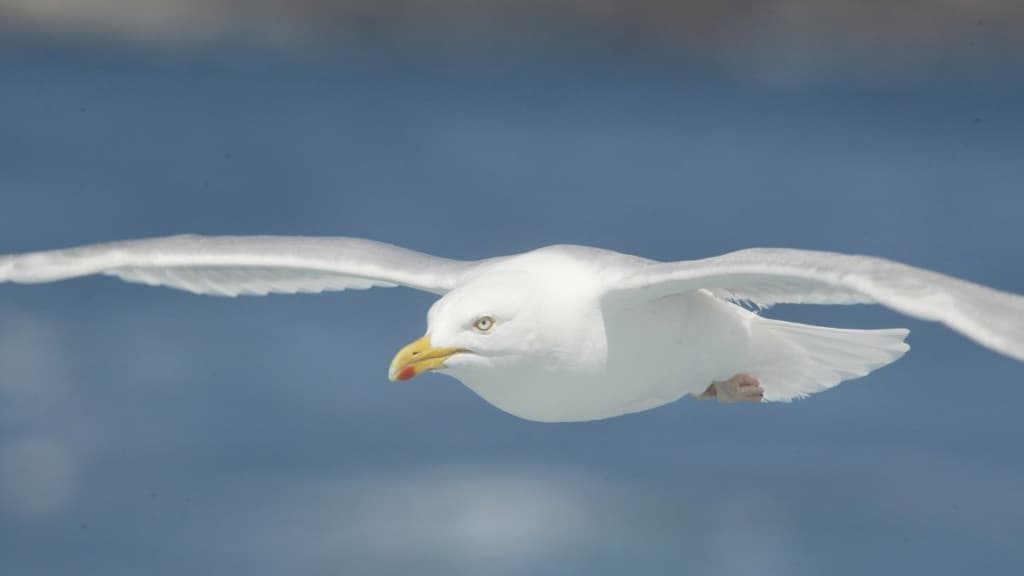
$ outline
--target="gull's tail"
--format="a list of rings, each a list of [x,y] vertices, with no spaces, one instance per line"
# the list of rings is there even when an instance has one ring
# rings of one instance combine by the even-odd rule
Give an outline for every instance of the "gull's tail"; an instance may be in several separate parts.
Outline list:
[[[760,380],[765,401],[789,401],[831,388],[843,381],[861,377],[900,358],[910,347],[904,340],[910,331],[903,329],[862,330],[822,327],[762,318],[758,318],[751,326],[753,333],[752,368],[749,372]]]

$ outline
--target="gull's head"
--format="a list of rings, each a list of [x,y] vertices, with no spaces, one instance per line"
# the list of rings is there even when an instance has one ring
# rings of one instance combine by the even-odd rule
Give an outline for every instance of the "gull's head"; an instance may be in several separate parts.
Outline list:
[[[598,282],[595,275],[577,262],[560,255],[534,252],[511,258],[493,265],[457,287],[435,302],[428,314],[426,335],[401,349],[390,364],[389,376],[390,380],[407,380],[424,372],[438,370],[446,372],[472,386],[471,381],[505,381],[521,379],[531,370],[557,371],[559,367],[576,366],[592,360],[595,340],[603,344]]]

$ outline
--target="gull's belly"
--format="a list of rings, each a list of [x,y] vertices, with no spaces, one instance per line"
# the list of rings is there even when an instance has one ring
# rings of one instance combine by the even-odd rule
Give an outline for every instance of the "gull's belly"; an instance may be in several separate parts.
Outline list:
[[[674,401],[687,394],[701,394],[712,381],[726,379],[741,371],[747,356],[750,312],[706,294],[700,292],[674,295],[625,308],[605,310],[604,325],[606,352],[601,362],[589,364],[569,364],[563,367],[540,367],[475,376],[472,372],[456,376],[484,399],[499,408],[522,418],[540,421],[578,421],[600,419],[648,409]]]
[[[699,395],[713,382],[727,379],[744,368],[750,341],[749,311],[700,291],[673,295],[625,309],[610,311],[606,319],[609,346],[607,372],[614,395],[622,400],[621,413],[644,410],[674,401],[687,394]]]

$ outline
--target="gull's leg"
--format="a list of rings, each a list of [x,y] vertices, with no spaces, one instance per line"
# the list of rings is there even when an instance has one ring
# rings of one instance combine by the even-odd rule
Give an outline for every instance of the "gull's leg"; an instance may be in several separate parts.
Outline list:
[[[719,382],[714,382],[697,398],[702,399],[717,398],[720,403],[751,402],[762,402],[764,392],[758,380],[748,374],[740,373],[727,380]]]

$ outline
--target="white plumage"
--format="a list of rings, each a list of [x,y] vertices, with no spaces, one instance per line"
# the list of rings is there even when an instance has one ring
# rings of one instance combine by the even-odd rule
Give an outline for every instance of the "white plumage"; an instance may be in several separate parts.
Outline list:
[[[93,274],[107,274],[130,281],[222,296],[304,293],[401,285],[442,295],[429,311],[427,335],[400,352],[390,370],[392,379],[406,379],[429,369],[450,373],[492,404],[524,418],[548,421],[588,420],[648,409],[688,395],[734,400],[785,401],[828,389],[844,380],[862,376],[899,358],[906,350],[906,330],[842,330],[767,319],[736,304],[748,301],[762,308],[777,303],[851,304],[875,302],[916,318],[939,321],[984,346],[1024,361],[1024,297],[879,258],[786,249],[751,249],[702,260],[665,263],[590,247],[552,246],[520,254],[471,262],[443,259],[378,242],[346,238],[174,236],[0,257],[0,281],[27,283],[46,282]]]

